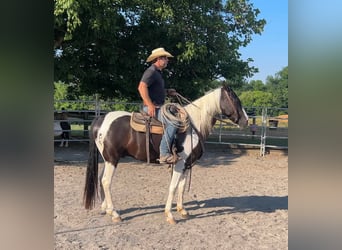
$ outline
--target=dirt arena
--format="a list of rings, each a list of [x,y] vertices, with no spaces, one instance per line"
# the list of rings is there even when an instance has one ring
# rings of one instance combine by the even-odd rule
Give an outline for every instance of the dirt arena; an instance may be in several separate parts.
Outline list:
[[[165,219],[164,210],[170,178],[167,166],[140,163],[130,158],[124,158],[118,167],[112,186],[112,196],[117,209],[122,216],[123,222],[116,224],[112,223],[110,217],[100,214],[100,200],[95,209],[88,211],[84,209],[82,202],[86,168],[86,146],[80,149],[74,149],[72,144],[69,148],[55,148],[54,184],[54,227],[55,249],[288,249],[288,155],[278,151],[273,151],[264,157],[259,157],[259,151],[219,150],[215,149],[207,150],[201,159],[193,168],[191,177],[190,190],[185,191],[185,206],[192,217],[184,221],[175,211],[174,215],[178,222],[176,225],[168,225]],[[65,163],[66,156],[70,157]],[[100,168],[104,167],[101,162]]]

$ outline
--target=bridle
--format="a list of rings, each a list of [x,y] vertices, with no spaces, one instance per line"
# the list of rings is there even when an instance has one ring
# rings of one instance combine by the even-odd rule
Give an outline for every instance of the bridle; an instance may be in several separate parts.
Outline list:
[[[229,89],[231,92],[231,88],[230,87],[226,87],[224,92],[225,94],[225,95],[230,103],[234,110],[233,113],[234,115],[234,113],[238,115],[236,116],[239,116],[239,114],[233,102],[231,97],[229,96],[228,91]],[[239,117],[237,117],[233,122],[236,123],[237,123],[237,122],[239,119]],[[220,121],[226,123],[230,123],[228,122],[224,121],[221,119],[217,119]]]

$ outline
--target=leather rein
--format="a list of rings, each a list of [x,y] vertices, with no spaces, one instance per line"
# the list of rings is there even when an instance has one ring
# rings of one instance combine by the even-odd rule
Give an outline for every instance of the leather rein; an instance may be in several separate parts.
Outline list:
[[[199,110],[200,108],[192,102],[190,101],[189,100],[178,93],[177,92],[176,96],[178,100],[179,103],[184,103],[184,102],[188,104],[190,104],[198,108]],[[217,120],[222,122],[226,124],[231,124],[231,122],[226,121],[221,118],[222,117],[215,116],[214,118]]]

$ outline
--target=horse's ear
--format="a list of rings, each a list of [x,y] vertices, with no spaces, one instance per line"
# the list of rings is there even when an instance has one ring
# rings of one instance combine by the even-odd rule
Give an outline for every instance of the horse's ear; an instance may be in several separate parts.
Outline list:
[[[227,91],[231,91],[231,87],[229,85],[226,81],[223,81],[222,86],[222,88],[226,90]]]

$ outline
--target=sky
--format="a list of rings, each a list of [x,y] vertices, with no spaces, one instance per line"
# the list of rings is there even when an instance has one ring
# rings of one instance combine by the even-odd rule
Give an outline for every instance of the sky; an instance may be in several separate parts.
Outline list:
[[[252,40],[246,47],[239,50],[241,54],[241,58],[245,60],[250,57],[255,61],[249,65],[259,68],[259,73],[254,74],[254,76],[247,80],[262,80],[265,84],[267,76],[274,76],[277,72],[281,71],[283,67],[288,66],[288,0],[250,0],[254,7],[260,10],[260,12],[257,18],[260,19],[262,18],[266,20],[266,24],[264,27],[264,31],[259,35],[254,35]]]

